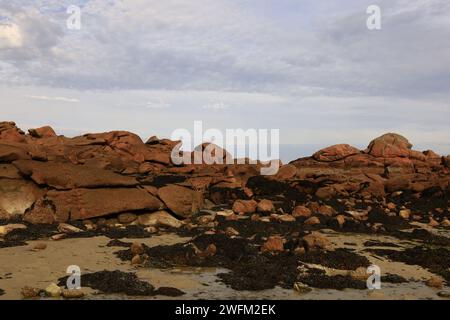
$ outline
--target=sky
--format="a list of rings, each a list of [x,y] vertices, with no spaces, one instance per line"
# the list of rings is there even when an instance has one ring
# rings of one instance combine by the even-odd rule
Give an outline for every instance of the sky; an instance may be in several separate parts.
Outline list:
[[[154,134],[168,138],[175,129],[184,128],[193,131],[194,121],[201,120],[205,128],[230,129],[280,129],[280,144],[291,145],[288,158],[309,154],[316,149],[338,143],[348,143],[364,149],[370,140],[386,132],[395,132],[404,135],[419,150],[432,149],[442,154],[450,154],[450,2],[446,0],[202,0],[73,0],[23,1],[0,0],[0,120],[15,121],[21,129],[50,125],[60,134],[71,136],[92,132],[127,130],[137,133],[144,139]],[[370,4],[381,8],[381,30],[369,30],[366,24],[369,14],[365,11]],[[67,28],[67,9],[71,4],[80,7],[81,29],[74,30]]]

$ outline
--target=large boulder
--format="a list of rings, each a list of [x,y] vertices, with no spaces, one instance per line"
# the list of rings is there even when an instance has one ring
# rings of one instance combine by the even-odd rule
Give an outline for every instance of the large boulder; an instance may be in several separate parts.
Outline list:
[[[142,189],[132,188],[112,188],[110,189],[103,188],[99,189],[76,189],[68,191],[48,191],[46,199],[52,203],[55,209],[55,216],[57,221],[62,222],[70,220],[78,220],[98,217],[125,212],[140,210],[147,210],[154,211],[162,209],[163,205],[158,199]]]
[[[0,139],[1,141],[14,142],[24,142],[25,140],[25,136],[23,131],[16,127],[16,124],[13,122],[0,122]]]
[[[47,185],[57,189],[91,188],[106,187],[125,187],[134,186],[138,184],[135,178],[121,175],[108,170],[104,170],[94,167],[82,165],[75,165],[70,163],[52,162],[43,162],[28,160],[20,160],[13,163],[23,175],[28,176],[39,185]]]
[[[368,147],[367,152],[375,157],[391,158],[400,157],[410,157],[410,149],[412,148],[412,144],[404,137],[398,134],[394,133],[387,133],[371,141]]]
[[[360,153],[358,149],[347,144],[337,144],[339,145],[334,145],[323,149],[316,152],[313,156],[314,159],[318,161],[331,162],[343,159],[349,156],[354,155]]]
[[[172,212],[182,217],[188,217],[202,209],[204,200],[202,193],[182,186],[176,185],[171,184],[158,189],[158,196]]]
[[[2,209],[11,215],[23,215],[27,209],[29,209],[37,199],[41,197],[43,193],[33,182],[23,180],[15,179],[0,179],[0,209]]]
[[[28,131],[31,136],[35,138],[45,138],[56,137],[56,133],[55,132],[50,126],[44,126],[44,127],[29,129]]]

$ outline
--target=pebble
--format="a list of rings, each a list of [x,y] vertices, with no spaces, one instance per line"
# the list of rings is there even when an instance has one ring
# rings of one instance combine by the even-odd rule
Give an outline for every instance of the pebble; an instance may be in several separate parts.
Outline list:
[[[45,250],[47,247],[48,246],[44,243],[38,243],[34,245],[32,250],[37,251],[41,250]]]
[[[38,297],[40,292],[40,289],[35,288],[27,286],[26,286],[21,289],[21,293],[24,298],[31,298]]]
[[[132,254],[135,255],[139,255],[143,253],[144,253],[144,249],[141,243],[133,242],[130,249]]]
[[[311,292],[312,290],[309,286],[305,284],[300,282],[295,282],[297,283],[294,283],[293,287],[296,292],[303,294]]]
[[[425,284],[429,287],[437,288],[439,289],[443,288],[443,282],[441,278],[436,277],[432,277],[426,281]]]
[[[320,224],[320,221],[318,217],[314,216],[309,218],[303,223],[306,225],[315,225]]]
[[[81,298],[84,296],[84,292],[80,290],[76,289],[70,289],[72,290],[67,289],[63,289],[61,292],[61,293],[64,298],[71,299]]]
[[[50,297],[59,297],[61,294],[61,288],[54,283],[51,283],[50,285],[46,287],[44,291],[45,291],[46,295]]]
[[[131,261],[131,263],[132,265],[136,265],[141,263],[141,259],[139,255],[137,254],[135,255],[134,255]]]
[[[440,297],[446,298],[450,298],[450,291],[440,291],[436,294]]]

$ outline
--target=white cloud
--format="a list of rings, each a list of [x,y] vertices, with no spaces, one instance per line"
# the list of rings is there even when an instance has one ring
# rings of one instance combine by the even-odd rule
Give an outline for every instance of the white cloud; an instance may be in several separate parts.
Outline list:
[[[0,49],[4,49],[15,48],[21,47],[23,44],[23,40],[22,35],[19,28],[16,24],[0,24]]]
[[[75,103],[81,102],[77,99],[73,98],[62,97],[56,96],[35,95],[30,95],[26,97],[40,100],[58,101]]]

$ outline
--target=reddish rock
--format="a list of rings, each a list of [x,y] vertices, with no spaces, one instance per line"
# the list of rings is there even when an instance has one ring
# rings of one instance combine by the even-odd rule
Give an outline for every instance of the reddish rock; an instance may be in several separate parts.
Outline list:
[[[28,160],[18,160],[13,163],[23,175],[31,177],[36,183],[40,185],[44,184],[52,187],[58,189],[88,188],[109,187],[126,187],[138,185],[135,178],[124,176],[110,171],[88,166],[80,165],[74,165],[70,163],[63,163],[50,161],[48,162],[43,162]]]
[[[304,206],[296,206],[293,211],[292,214],[293,217],[306,217],[306,218],[311,216],[311,214],[312,214],[310,209]]]
[[[315,194],[318,198],[323,199],[330,199],[336,196],[337,195],[337,191],[335,187],[331,186],[327,186],[318,189]]]
[[[392,133],[387,133],[371,141],[368,147],[368,153],[376,157],[388,158],[403,157],[409,157],[412,146],[406,138],[398,134]]]
[[[103,188],[99,189],[76,189],[69,191],[48,191],[46,199],[54,205],[55,209],[56,220],[60,222],[71,220],[80,220],[104,216],[111,214],[139,210],[149,210],[153,211],[161,209],[163,206],[159,200],[142,189],[130,188],[114,188],[108,189]]]
[[[11,215],[23,215],[27,209],[28,209],[32,206],[34,202],[42,196],[43,192],[32,182],[24,180],[8,179],[0,179],[0,208],[7,212]]]
[[[331,243],[328,239],[318,233],[314,232],[310,234],[304,237],[303,236],[303,240],[307,249],[325,249],[329,247]]]
[[[306,225],[317,225],[321,223],[318,217],[314,216],[313,216],[309,218],[303,223]]]
[[[263,252],[283,251],[284,249],[284,240],[282,237],[278,236],[270,236],[267,241],[262,245],[261,250]]]
[[[35,138],[43,138],[56,137],[56,134],[54,130],[49,126],[39,127],[41,128],[30,129],[28,130],[30,135]]]
[[[339,145],[334,145],[323,149],[317,152],[313,155],[313,158],[318,161],[329,162],[331,162],[343,159],[351,155],[354,155],[360,153],[358,149],[347,144],[337,144]]]
[[[264,213],[271,213],[275,211],[275,208],[271,200],[264,199],[260,201],[257,206],[257,212]]]
[[[15,123],[13,122],[0,122],[0,141],[5,142],[24,142],[25,140],[24,132],[18,128],[17,128]]]
[[[55,209],[53,205],[50,201],[42,199],[38,199],[31,209],[24,214],[23,219],[25,221],[34,224],[52,224],[56,221],[55,214]]]
[[[233,205],[232,209],[235,213],[239,213],[248,214],[255,213],[257,208],[257,202],[253,200],[236,200]]]
[[[20,159],[29,159],[31,158],[28,154],[26,150],[26,146],[22,144],[10,144],[0,143],[0,162],[11,162]]]
[[[287,164],[280,167],[275,177],[280,180],[287,180],[295,177],[297,173],[297,168],[295,165],[291,164]]]
[[[188,188],[176,185],[169,185],[158,189],[158,194],[159,198],[163,201],[170,210],[176,214],[182,217],[189,217],[189,216],[203,208],[203,203],[204,201],[202,193]]]
[[[385,185],[386,191],[391,192],[406,190],[410,188],[410,186],[411,182],[409,177],[405,176],[397,176],[399,177],[395,177],[388,179],[385,183]]]

